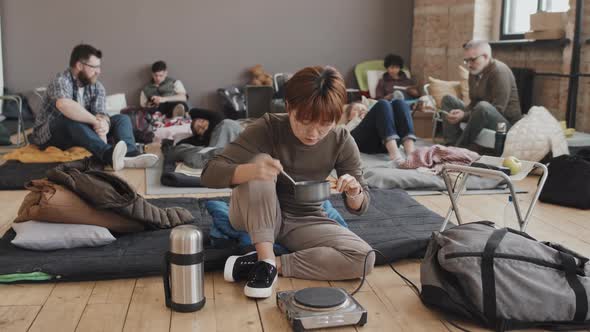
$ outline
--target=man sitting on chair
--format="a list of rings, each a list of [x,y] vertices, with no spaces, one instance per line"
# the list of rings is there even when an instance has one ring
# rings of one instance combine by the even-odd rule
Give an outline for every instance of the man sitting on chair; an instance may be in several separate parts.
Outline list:
[[[489,43],[484,41],[472,40],[464,45],[464,62],[469,71],[469,96],[471,101],[469,105],[465,106],[462,101],[455,97],[447,95],[443,98],[441,108],[448,113],[443,119],[443,134],[447,144],[467,148],[472,147],[477,137],[484,128],[490,129],[495,131],[498,123],[502,122],[506,123],[508,129],[522,117],[517,89],[514,75],[509,67],[501,61],[492,58],[492,52]],[[460,126],[460,122],[466,122],[466,127],[462,130]]]
[[[141,154],[136,147],[131,122],[129,116],[118,114],[111,117],[106,113],[106,95],[104,86],[98,80],[101,70],[101,62],[102,52],[90,45],[81,44],[76,46],[71,52],[70,61],[70,67],[58,75],[50,82],[43,98],[43,109],[37,117],[30,141],[43,149],[49,146],[54,146],[63,150],[76,146],[81,146],[89,151],[106,165],[111,165],[114,170],[119,170],[124,167],[139,168],[152,167],[158,160],[158,156],[151,154]],[[109,141],[117,144],[112,145]]]
[[[167,66],[164,61],[156,61],[151,68],[151,74],[152,78],[151,82],[144,86],[141,92],[140,99],[140,106],[144,107],[155,108],[167,117],[172,118],[184,116],[186,111],[188,111],[187,98],[187,93],[181,81],[172,78],[168,76]]]

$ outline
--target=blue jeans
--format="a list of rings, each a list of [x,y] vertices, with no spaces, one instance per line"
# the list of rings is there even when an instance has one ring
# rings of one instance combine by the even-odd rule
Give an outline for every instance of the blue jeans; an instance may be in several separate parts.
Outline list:
[[[54,120],[50,127],[51,135],[51,139],[40,148],[45,148],[49,146],[54,146],[63,150],[76,146],[82,147],[86,149],[106,164],[111,164],[112,152],[112,145],[103,142],[90,125],[72,120],[63,116]],[[118,114],[110,117],[111,124],[109,132],[106,137],[116,143],[121,140],[125,141],[127,148],[127,155],[137,155],[137,150],[130,118],[126,115]],[[110,150],[110,155],[104,156]]]
[[[395,100],[391,101],[383,100],[379,100],[369,111],[365,117],[361,122],[351,133],[359,148],[360,152],[371,154],[382,153],[388,153],[384,144],[391,140],[395,140],[399,144],[408,139],[416,140],[411,112],[409,105],[404,100]]]

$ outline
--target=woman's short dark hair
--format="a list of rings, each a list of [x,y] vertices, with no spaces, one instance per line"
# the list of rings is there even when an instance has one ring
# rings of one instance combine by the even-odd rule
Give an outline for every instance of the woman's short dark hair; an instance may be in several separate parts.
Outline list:
[[[73,48],[70,58],[70,67],[74,67],[78,61],[87,61],[90,57],[94,55],[96,57],[100,59],[102,58],[102,52],[94,47],[90,45],[86,44],[79,44]]]
[[[167,70],[167,66],[165,62],[161,60],[160,60],[153,63],[151,69],[153,74],[154,73],[159,72]]]
[[[401,56],[394,54],[388,54],[384,59],[384,68],[388,68],[392,66],[397,66],[401,68],[403,68],[404,62],[403,58]]]
[[[306,67],[299,71],[286,82],[285,91],[285,97],[289,112],[291,110],[296,110],[295,118],[299,121],[304,121],[324,123],[329,122],[338,122],[342,115],[342,109],[347,97],[345,84],[342,76],[335,68],[327,66],[326,67],[317,66],[313,67]]]

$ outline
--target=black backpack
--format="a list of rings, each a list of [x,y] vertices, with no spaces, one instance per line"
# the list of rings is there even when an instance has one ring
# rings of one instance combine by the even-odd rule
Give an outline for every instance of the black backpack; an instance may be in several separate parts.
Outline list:
[[[220,99],[224,114],[226,118],[236,120],[236,119],[245,118],[247,113],[246,110],[247,110],[245,101],[245,97],[243,89],[234,86],[227,88],[221,88],[216,91]]]
[[[564,155],[551,159],[548,168],[548,177],[539,198],[542,202],[549,203],[582,209],[590,209],[590,149],[582,149],[574,156]]]

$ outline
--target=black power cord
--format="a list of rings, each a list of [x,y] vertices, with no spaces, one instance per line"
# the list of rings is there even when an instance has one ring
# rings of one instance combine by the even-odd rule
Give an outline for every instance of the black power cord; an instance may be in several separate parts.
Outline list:
[[[363,273],[359,286],[353,291],[349,294],[352,296],[358,292],[361,289],[365,282],[366,278],[367,261],[370,254],[374,252],[378,254],[382,257],[387,261],[388,259],[383,253],[376,249],[372,249],[366,254],[364,262]],[[412,289],[419,299],[421,299],[420,295],[420,291],[416,285],[410,280],[395,269],[391,263],[387,263],[392,270]],[[466,332],[471,332],[470,330],[466,329],[451,321],[445,318],[445,321],[461,331]]]

